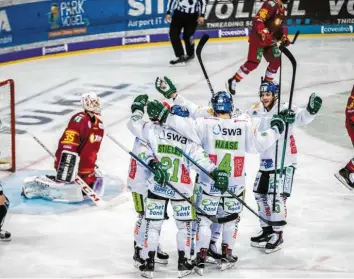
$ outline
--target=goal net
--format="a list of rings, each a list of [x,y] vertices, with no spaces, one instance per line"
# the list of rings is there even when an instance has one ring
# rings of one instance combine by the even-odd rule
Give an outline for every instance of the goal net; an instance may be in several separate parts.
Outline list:
[[[15,171],[15,123],[14,88],[14,81],[10,79],[6,80],[0,80],[0,170],[6,170]]]

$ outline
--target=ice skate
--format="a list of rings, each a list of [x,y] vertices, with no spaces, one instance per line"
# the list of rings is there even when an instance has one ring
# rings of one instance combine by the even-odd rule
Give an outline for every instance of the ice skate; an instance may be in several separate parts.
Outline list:
[[[252,247],[261,248],[265,248],[266,244],[271,238],[273,231],[272,227],[263,227],[261,232],[260,232],[258,236],[254,237],[251,237],[251,245]]]
[[[154,266],[155,262],[154,261],[155,255],[155,251],[151,251],[147,254],[149,255],[148,259],[146,259],[145,263],[139,267],[139,269],[141,272],[141,276],[145,278],[153,278]]]
[[[180,56],[180,57],[174,60],[171,60],[170,63],[172,65],[180,64],[181,65],[185,65],[186,59],[184,56]]]
[[[340,172],[337,173],[333,175],[346,187],[350,190],[353,191],[354,189],[354,173],[352,173],[345,167],[338,171]]]
[[[11,241],[11,233],[4,230],[1,230],[0,228],[0,241]]]
[[[197,274],[201,276],[203,276],[203,273],[207,256],[208,250],[207,248],[202,248],[201,248],[199,253],[198,251],[196,258],[194,262],[194,269]]]
[[[236,93],[236,88],[237,82],[233,77],[229,79],[228,79],[225,84],[227,90],[231,95],[235,95]]]
[[[281,249],[282,248],[283,238],[283,233],[282,231],[280,232],[275,232],[271,235],[271,239],[269,241],[266,245],[265,248],[266,248],[266,252],[267,254],[275,252]]]
[[[142,249],[143,248],[141,248],[137,246],[135,246],[134,249],[134,253],[133,258],[134,262],[134,266],[138,268],[146,262],[140,257],[140,253]]]
[[[212,264],[216,264],[220,263],[222,256],[217,250],[216,243],[215,241],[211,240],[210,245],[208,251],[206,262]]]
[[[187,55],[185,58],[185,62],[191,62],[195,57],[194,53],[193,55],[189,56]]]
[[[169,255],[167,253],[163,252],[160,244],[159,244],[157,249],[157,253],[155,261],[155,263],[164,264],[168,264]]]
[[[178,278],[181,278],[186,276],[192,273],[194,265],[188,261],[188,260],[185,256],[185,252],[183,251],[178,251],[179,258],[178,259]]]
[[[221,271],[234,267],[238,259],[238,257],[232,255],[232,250],[228,248],[228,245],[226,244],[222,244],[222,250],[221,267]]]

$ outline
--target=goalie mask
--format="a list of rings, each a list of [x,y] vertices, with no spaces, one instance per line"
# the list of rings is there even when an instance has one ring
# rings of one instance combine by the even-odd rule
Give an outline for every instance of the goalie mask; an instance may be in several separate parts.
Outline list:
[[[88,92],[90,93],[86,93],[82,94],[81,98],[81,102],[82,106],[84,109],[86,111],[99,114],[101,110],[101,102],[100,97],[98,97],[96,93],[92,92]]]
[[[233,100],[231,95],[225,91],[220,91],[216,93],[214,97],[212,97],[211,102],[213,110],[217,113],[232,113],[233,109]]]

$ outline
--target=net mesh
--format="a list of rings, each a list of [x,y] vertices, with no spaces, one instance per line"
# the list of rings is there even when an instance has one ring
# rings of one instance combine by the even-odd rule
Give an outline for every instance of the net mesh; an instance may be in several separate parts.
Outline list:
[[[0,81],[0,170],[9,170],[14,169],[14,160],[13,156],[14,142],[14,136],[12,133],[14,132],[12,128],[14,124],[12,115],[13,113],[13,80]]]

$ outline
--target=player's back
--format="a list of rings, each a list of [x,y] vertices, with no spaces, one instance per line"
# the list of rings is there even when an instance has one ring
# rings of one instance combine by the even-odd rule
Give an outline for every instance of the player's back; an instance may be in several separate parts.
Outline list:
[[[246,137],[248,121],[244,119],[224,119],[213,117],[209,118],[203,118],[197,119],[198,132],[201,138],[202,146],[209,155],[211,160],[219,169],[224,170],[229,174],[229,190],[238,193],[244,186],[244,164],[246,145]],[[218,190],[213,187],[213,181],[205,175],[201,173],[200,180],[204,184],[212,186],[209,189],[211,194],[221,194]]]

